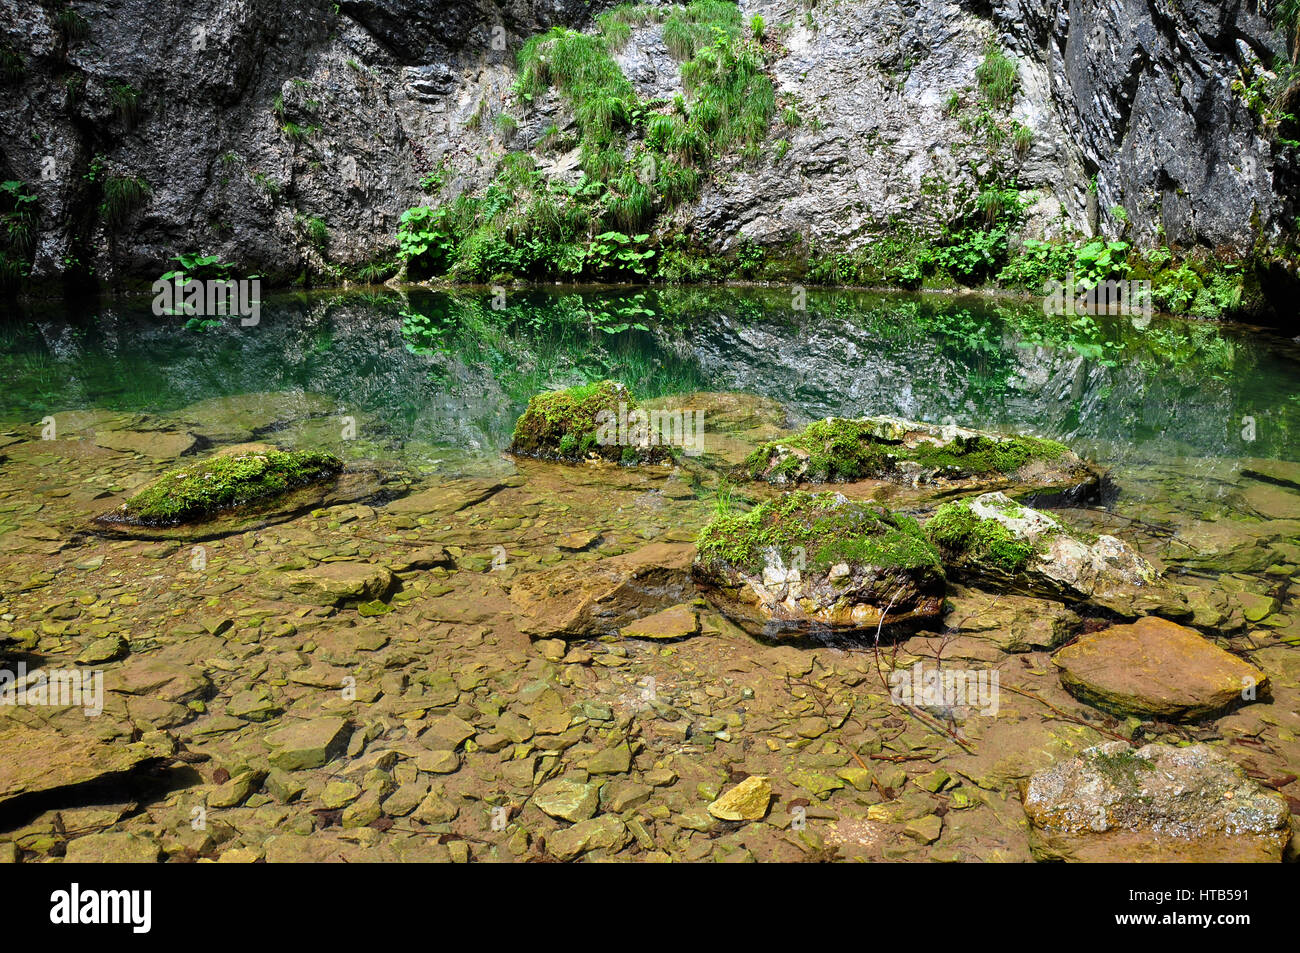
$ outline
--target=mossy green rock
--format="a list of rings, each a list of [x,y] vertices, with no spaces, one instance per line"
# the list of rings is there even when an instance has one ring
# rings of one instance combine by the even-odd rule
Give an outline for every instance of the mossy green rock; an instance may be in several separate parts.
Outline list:
[[[743,513],[719,515],[701,532],[695,576],[724,613],[750,631],[799,635],[821,625],[840,630],[872,630],[901,623],[918,624],[939,618],[946,583],[938,551],[925,536],[916,520],[905,514],[892,513],[875,503],[850,500],[839,494],[796,491]]]
[[[1076,531],[1050,514],[1018,504],[998,491],[942,505],[926,525],[926,534],[938,548],[949,572],[988,588],[1098,606],[1126,619],[1148,614],[1189,621],[1194,615],[1184,596],[1167,584],[1159,572],[1134,547],[1108,534],[1094,537]]]
[[[637,400],[623,384],[605,380],[572,388],[535,395],[517,422],[509,451],[519,455],[574,462],[595,458],[627,464],[664,463],[672,461],[668,448],[655,444],[648,412],[639,409]]]
[[[169,471],[109,514],[99,518],[101,522],[146,526],[171,526],[204,521],[226,510],[268,502],[294,489],[334,479],[343,469],[343,463],[331,454],[317,451],[287,451],[260,448],[239,452],[219,453],[196,463]]]
[[[926,484],[981,480],[994,485],[1022,485],[1028,489],[1052,489],[1078,495],[1096,487],[1100,476],[1062,443],[1038,438],[932,425],[889,417],[873,417],[858,419],[829,418],[811,423],[798,434],[758,446],[741,467],[749,478],[779,484],[842,482],[880,480],[914,486]]]

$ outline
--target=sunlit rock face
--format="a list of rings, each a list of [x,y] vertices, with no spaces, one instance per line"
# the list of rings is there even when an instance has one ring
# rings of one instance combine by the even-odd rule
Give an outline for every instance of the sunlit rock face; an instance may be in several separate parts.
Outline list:
[[[232,6],[212,0],[130,0],[85,13],[84,37],[65,37],[53,8],[6,2],[6,42],[23,64],[7,81],[0,113],[6,178],[27,182],[41,209],[31,262],[32,278],[49,281],[71,271],[109,281],[156,277],[177,249],[202,248],[246,272],[284,281],[390,256],[402,210],[484,187],[505,151],[532,150],[548,174],[567,181],[576,170],[575,156],[545,155],[537,148],[548,126],[571,127],[571,117],[554,92],[525,105],[513,90],[515,54],[525,39],[556,25],[588,30],[609,0],[423,3],[395,0]],[[812,12],[785,0],[754,0],[742,12],[762,15],[781,35],[770,70],[778,96],[805,117],[799,126],[770,131],[789,147],[724,158],[697,198],[660,223],[725,253],[751,242],[773,251],[809,239],[823,250],[862,248],[887,229],[936,227],[972,211],[980,180],[996,169],[1032,193],[1025,235],[1097,234],[1246,250],[1257,237],[1271,242],[1295,219],[1296,166],[1274,147],[1231,82],[1283,51],[1281,36],[1250,4],[1196,0],[1172,8],[1147,0],[1117,6],[1031,0],[826,5]],[[977,68],[993,41],[1018,62],[1019,85],[1005,118],[1033,131],[1029,143],[988,145],[972,132]],[[683,93],[680,72],[655,21],[635,27],[616,59],[643,100]],[[147,197],[111,224],[88,212],[100,201],[83,187],[97,161],[97,176],[132,176],[149,184]],[[484,103],[519,120],[508,135],[480,119]],[[127,111],[114,91],[125,83],[139,95]],[[323,221],[328,235],[312,237],[311,221]]]

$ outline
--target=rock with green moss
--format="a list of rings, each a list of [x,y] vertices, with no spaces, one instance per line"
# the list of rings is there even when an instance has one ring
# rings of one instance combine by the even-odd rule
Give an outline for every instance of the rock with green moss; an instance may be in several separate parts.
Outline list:
[[[1110,535],[1092,536],[1074,530],[1050,514],[1018,504],[999,491],[941,505],[926,525],[926,534],[942,555],[949,570],[980,585],[1071,602],[1091,604],[1130,619],[1147,613],[1175,619],[1189,619],[1192,614],[1184,598],[1165,583],[1163,577],[1134,547]]]
[[[343,469],[343,463],[331,454],[318,451],[285,451],[263,446],[255,446],[247,450],[219,453],[201,461],[169,471],[114,510],[98,519],[100,523],[153,527],[166,527],[203,522],[229,510],[266,504],[296,489],[332,481]]]
[[[888,416],[857,419],[829,418],[811,423],[797,435],[759,445],[744,462],[743,471],[752,479],[778,484],[841,482],[878,480],[910,486],[967,484],[974,488],[1012,488],[1069,494],[1070,498],[1080,498],[1097,488],[1101,475],[1061,443],[1049,440],[913,422]]]
[[[1033,775],[1023,790],[1023,804],[1031,826],[1031,848],[1038,859],[1083,861],[1278,862],[1291,835],[1287,800],[1275,791],[1265,790],[1222,752],[1203,743],[1184,747],[1152,743],[1135,750],[1123,742],[1113,742],[1084,750],[1079,757],[1063,761]]]
[[[850,500],[840,494],[797,491],[744,512],[717,516],[701,533],[694,576],[722,611],[750,632],[797,637],[815,630],[838,632],[876,632],[879,627],[916,627],[939,619],[946,582],[939,554],[913,517],[891,512],[874,503]]]
[[[651,412],[641,409],[632,393],[621,383],[605,380],[576,387],[535,395],[516,423],[509,451],[518,455],[572,462],[597,459],[629,465],[671,462],[672,456],[668,447],[658,443],[658,429],[652,426]]]

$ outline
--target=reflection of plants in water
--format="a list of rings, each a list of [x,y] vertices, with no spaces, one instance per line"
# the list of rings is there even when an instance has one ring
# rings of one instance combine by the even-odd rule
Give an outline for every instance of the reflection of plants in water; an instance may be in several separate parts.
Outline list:
[[[492,308],[492,299],[477,296],[437,297],[401,312],[407,348],[418,353],[454,354],[460,362],[485,366],[515,402],[522,403],[539,390],[606,378],[619,379],[644,398],[699,388],[703,379],[694,363],[662,350],[645,322],[655,315],[644,293],[628,296],[566,294],[559,297],[528,295]],[[435,379],[451,371],[448,363],[430,369]]]

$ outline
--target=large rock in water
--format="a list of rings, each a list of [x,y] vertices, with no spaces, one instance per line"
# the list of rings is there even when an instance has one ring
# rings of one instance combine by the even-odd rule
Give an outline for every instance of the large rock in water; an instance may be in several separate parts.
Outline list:
[[[944,488],[1034,490],[1035,495],[1074,500],[1082,499],[1099,487],[1101,474],[1060,443],[1051,440],[935,425],[882,416],[859,419],[830,418],[810,424],[798,434],[763,444],[752,452],[742,467],[750,478],[778,484],[816,483],[879,480],[910,486],[933,485]]]
[[[797,492],[768,501],[745,513],[718,516],[701,532],[695,577],[726,615],[754,634],[799,636],[819,626],[842,632],[875,631],[879,626],[918,625],[939,619],[946,581],[937,550],[928,542],[914,518],[891,513],[876,504],[850,500],[839,494]]]
[[[1116,861],[1258,862],[1280,860],[1290,834],[1287,800],[1246,777],[1242,769],[1212,747],[1203,744],[1181,747],[1153,743],[1136,750],[1121,741],[1086,749],[1080,757],[1062,762],[1034,775],[1023,790],[1023,804],[1033,829],[1030,846],[1039,860]]]
[[[230,448],[195,463],[169,471],[114,510],[98,518],[98,523],[153,527],[169,527],[206,521],[227,510],[264,505],[296,489],[333,480],[343,468],[342,462],[331,454],[314,451],[285,451],[263,445],[249,445],[239,448]]]
[[[567,389],[535,395],[516,423],[509,451],[518,455],[574,462],[595,458],[627,464],[664,463],[672,460],[667,448],[658,442],[659,430],[651,426],[650,413],[639,408],[637,400],[622,383],[606,380]]]
[[[945,565],[963,577],[994,588],[1097,606],[1126,619],[1151,614],[1184,621],[1194,614],[1182,595],[1165,584],[1159,572],[1129,544],[1106,534],[1089,541],[1072,532],[1065,524],[1047,513],[1019,505],[998,491],[942,505],[926,525],[926,533],[943,554]]]
[[[512,587],[510,595],[516,614],[518,630],[534,638],[579,638],[605,635],[660,610],[687,601],[695,594],[689,570],[696,551],[694,545],[681,543],[653,543],[632,552],[591,562],[562,565],[554,569],[524,576]]]
[[[1116,626],[1085,636],[1054,655],[1064,687],[1081,700],[1122,716],[1134,715],[1172,720],[1196,719],[1221,713],[1240,704],[1248,688],[1251,698],[1268,687],[1268,675],[1187,628],[1160,618],[1145,617],[1132,624]]]

